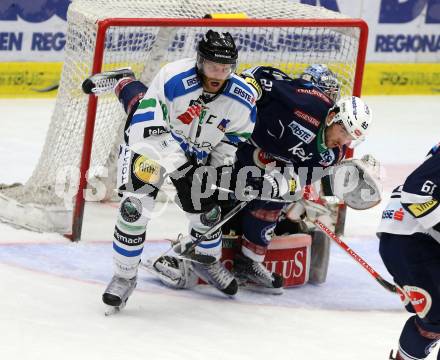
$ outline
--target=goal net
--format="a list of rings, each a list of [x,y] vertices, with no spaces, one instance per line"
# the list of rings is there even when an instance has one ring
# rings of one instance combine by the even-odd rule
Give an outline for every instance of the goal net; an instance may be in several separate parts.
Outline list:
[[[148,85],[154,75],[165,63],[186,57],[194,57],[197,43],[208,29],[232,33],[239,51],[239,71],[251,66],[260,65],[274,65],[295,78],[308,64],[325,63],[337,74],[342,86],[341,95],[359,95],[366,50],[367,26],[361,19],[350,19],[343,15],[323,8],[295,3],[289,0],[266,1],[262,0],[146,0],[76,0],[71,3],[67,16],[68,24],[65,57],[56,104],[40,159],[29,180],[24,185],[2,186],[0,192],[0,219],[31,230],[57,232],[79,239],[84,200],[101,201],[114,197],[117,146],[121,141],[125,114],[114,94],[98,98],[84,95],[81,90],[82,81],[93,73],[130,66],[141,81]],[[245,13],[247,19],[204,19],[205,14],[229,14]]]

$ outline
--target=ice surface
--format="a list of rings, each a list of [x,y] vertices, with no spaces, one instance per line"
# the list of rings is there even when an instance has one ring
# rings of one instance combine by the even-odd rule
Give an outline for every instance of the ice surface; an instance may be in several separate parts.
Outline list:
[[[0,359],[107,359],[253,359],[306,359],[365,360],[387,359],[389,350],[396,347],[401,328],[409,315],[403,311],[398,298],[382,289],[366,272],[338,247],[332,246],[328,281],[320,286],[309,285],[287,290],[283,296],[271,296],[242,291],[232,300],[204,285],[193,291],[174,291],[163,287],[147,273],[142,272],[138,286],[122,313],[109,318],[104,317],[104,308],[100,298],[103,290],[111,275],[111,240],[116,209],[112,204],[100,205],[93,203],[86,206],[83,242],[74,245],[58,234],[33,233],[0,223],[0,335]],[[385,192],[389,193],[420,162],[430,146],[439,141],[440,127],[438,120],[440,105],[439,97],[365,97],[373,111],[374,123],[368,140],[356,150],[358,156],[371,152],[385,167],[387,176],[384,180]],[[54,104],[54,100],[0,100],[2,115],[0,122],[0,183],[24,182],[31,173],[38,159]],[[362,212],[348,211],[345,241],[386,278],[391,280],[378,256],[378,242],[374,235],[383,204]],[[178,209],[170,207],[165,215],[152,221],[144,254],[150,256],[161,253],[168,247],[165,238],[172,238],[186,229],[186,219]]]

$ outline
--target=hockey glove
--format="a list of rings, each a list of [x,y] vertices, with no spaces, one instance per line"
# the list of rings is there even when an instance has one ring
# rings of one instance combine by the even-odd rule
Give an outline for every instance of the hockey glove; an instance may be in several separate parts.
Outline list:
[[[353,159],[345,160],[334,167],[332,179],[333,192],[339,199],[344,201],[348,207],[358,210],[364,210],[375,206],[381,201],[382,185],[380,181],[380,163],[371,155],[366,155],[359,159]]]

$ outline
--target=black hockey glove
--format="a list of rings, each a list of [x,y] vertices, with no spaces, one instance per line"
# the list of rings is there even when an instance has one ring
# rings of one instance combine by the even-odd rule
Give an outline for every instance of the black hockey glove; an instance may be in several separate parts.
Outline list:
[[[280,190],[280,186],[278,182],[275,178],[268,174],[264,174],[260,176],[252,176],[252,173],[247,173],[245,178],[240,176],[237,178],[236,173],[233,181],[234,185],[233,187],[235,196],[238,200],[243,201],[247,201],[255,199],[259,199],[266,200],[275,199],[283,195]]]
[[[176,202],[184,211],[191,213],[204,213],[209,211],[216,205],[215,200],[215,191],[211,188],[217,181],[216,169],[211,166],[203,166],[196,163],[196,161],[191,159],[180,167],[170,175],[170,177],[177,191]]]
[[[277,198],[280,196],[280,190],[278,182],[275,178],[268,174],[264,174],[263,176],[259,177],[252,177],[248,178],[247,185],[260,192],[260,197],[264,199]]]

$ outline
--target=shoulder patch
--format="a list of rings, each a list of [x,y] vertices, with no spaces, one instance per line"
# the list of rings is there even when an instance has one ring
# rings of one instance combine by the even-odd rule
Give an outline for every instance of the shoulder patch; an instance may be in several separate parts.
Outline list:
[[[234,82],[231,86],[229,90],[229,92],[233,97],[237,98],[242,101],[243,101],[251,107],[251,108],[255,106],[255,104],[256,100],[254,95],[250,92],[250,89],[248,90],[238,84]]]
[[[262,95],[262,89],[258,82],[255,78],[249,76],[245,76],[244,79],[255,91],[257,95],[257,99],[260,99]]]
[[[198,74],[193,74],[193,75],[183,78],[182,81],[184,88],[187,90],[191,88],[200,84],[200,81],[197,75]]]
[[[411,204],[407,206],[409,212],[414,216],[418,218],[427,214],[436,208],[439,204],[440,203],[436,200],[433,199],[424,203],[416,204]]]

